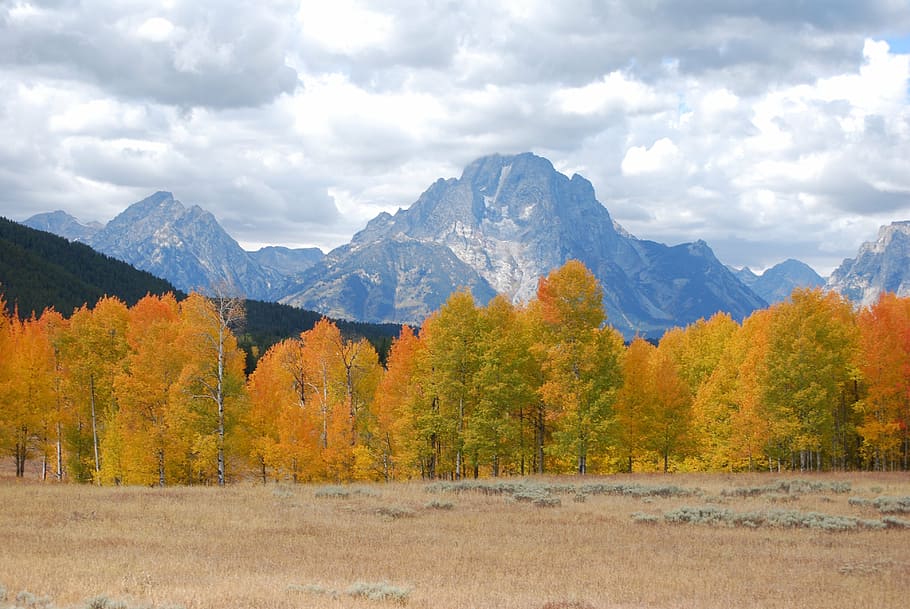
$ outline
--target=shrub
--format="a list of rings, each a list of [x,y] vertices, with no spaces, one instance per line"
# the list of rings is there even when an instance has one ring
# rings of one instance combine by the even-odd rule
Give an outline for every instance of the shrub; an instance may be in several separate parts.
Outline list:
[[[405,604],[411,591],[409,587],[393,585],[387,582],[374,583],[364,582],[356,582],[344,591],[346,595],[356,598],[365,598],[376,601],[390,601],[399,604]]]
[[[122,601],[115,601],[103,596],[97,596],[86,602],[85,609],[127,609],[127,604]]]
[[[897,497],[884,496],[878,497],[873,501],[874,506],[882,513],[910,513],[910,497]]]
[[[548,496],[546,497],[541,497],[533,500],[532,503],[535,507],[544,508],[557,507],[561,506],[561,499],[557,497],[552,497]]]
[[[375,514],[392,519],[408,518],[414,516],[414,511],[409,508],[400,506],[381,506],[375,510]]]
[[[15,598],[16,607],[22,607],[28,609],[49,608],[52,602],[49,597],[40,597],[28,591],[20,591]]]
[[[659,516],[642,512],[634,512],[631,516],[634,522],[639,523],[650,524],[654,524],[658,523],[660,519]]]
[[[348,488],[340,486],[322,486],[324,487],[317,488],[314,493],[314,497],[321,498],[348,498],[351,496],[351,492]]]
[[[887,516],[882,518],[881,522],[888,528],[910,528],[910,521],[895,517],[891,516]]]
[[[425,509],[446,510],[450,510],[454,508],[454,504],[451,502],[434,499],[425,504]]]
[[[686,523],[719,526],[742,526],[752,528],[767,526],[786,528],[808,528],[829,531],[843,531],[861,529],[881,529],[889,526],[902,527],[901,521],[890,523],[878,520],[866,520],[849,517],[812,512],[803,512],[795,510],[773,510],[766,512],[752,512],[738,513],[731,510],[710,506],[693,507],[685,506],[664,514],[664,519],[671,523]]]

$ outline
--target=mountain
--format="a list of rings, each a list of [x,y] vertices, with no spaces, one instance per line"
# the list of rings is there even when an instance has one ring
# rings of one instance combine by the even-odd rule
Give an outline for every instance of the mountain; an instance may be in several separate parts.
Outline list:
[[[131,205],[92,237],[87,243],[99,251],[166,279],[182,290],[207,292],[216,286],[224,286],[239,295],[255,299],[271,299],[273,291],[284,282],[284,276],[278,271],[263,267],[223,229],[212,214],[197,206],[186,207],[169,192],[160,191]]]
[[[268,246],[253,252],[249,252],[250,256],[262,267],[274,270],[283,275],[291,277],[297,275],[318,262],[324,257],[324,253],[318,248],[303,248],[293,249],[276,246]]]
[[[98,299],[105,295],[116,296],[131,305],[148,293],[160,294],[177,291],[171,284],[146,272],[137,270],[128,264],[101,254],[84,244],[71,242],[64,238],[28,227],[4,218],[0,218],[0,291],[4,296],[10,309],[18,307],[20,315],[39,314],[48,306],[67,316],[76,308],[86,304],[93,306]]]
[[[539,278],[572,258],[580,260],[597,276],[604,288],[604,302],[610,322],[627,336],[659,334],[669,327],[692,322],[722,310],[739,319],[767,304],[719,262],[704,241],[670,247],[633,237],[614,222],[606,208],[596,199],[592,183],[576,174],[571,179],[555,170],[549,160],[527,153],[514,156],[491,155],[472,162],[458,179],[438,180],[407,209],[376,217],[346,245],[337,248],[301,275],[296,289],[283,298],[283,302],[363,321],[417,323],[444,302],[451,292],[461,286],[471,288],[477,301],[485,302],[498,291],[519,302],[534,296]]]
[[[864,243],[860,248],[856,258],[845,260],[832,274],[827,283],[827,289],[837,291],[857,304],[864,306],[874,304],[883,292],[892,292],[900,296],[910,296],[910,221],[902,221],[881,227],[876,241]]]
[[[73,216],[63,211],[58,211],[39,214],[32,216],[23,222],[23,224],[34,229],[52,233],[72,241],[87,242],[104,226],[96,221],[84,224]]]
[[[737,271],[733,271],[735,276],[767,302],[771,304],[787,300],[795,288],[807,288],[821,287],[825,285],[825,280],[809,266],[799,260],[788,259],[768,269],[762,275],[757,275],[747,267]]]

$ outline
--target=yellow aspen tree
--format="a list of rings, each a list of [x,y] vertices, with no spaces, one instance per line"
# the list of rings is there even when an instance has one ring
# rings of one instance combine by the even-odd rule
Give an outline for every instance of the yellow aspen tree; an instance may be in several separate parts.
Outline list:
[[[567,464],[574,461],[574,469],[580,474],[588,473],[588,454],[606,453],[607,429],[617,391],[621,383],[620,361],[622,350],[622,339],[614,329],[601,327],[606,318],[602,302],[603,292],[595,277],[582,263],[573,260],[540,279],[537,296],[543,328],[541,350],[545,354],[543,362],[545,381],[541,388],[541,395],[550,408],[558,413],[552,452],[558,463]]]
[[[66,376],[65,392],[74,405],[74,420],[68,434],[68,442],[70,449],[70,470],[78,481],[102,482],[102,444],[107,440],[109,452],[113,461],[105,472],[105,477],[113,482],[119,474],[119,453],[116,447],[121,445],[116,429],[108,430],[108,424],[113,421],[117,409],[114,380],[125,364],[127,345],[125,336],[128,319],[128,307],[117,298],[105,297],[98,301],[93,309],[83,307],[75,311],[71,318],[66,332],[60,337],[59,343]],[[108,431],[114,432],[107,439]]]
[[[243,414],[245,356],[238,346],[234,331],[244,320],[243,302],[236,298],[220,296],[209,298],[199,294],[192,294],[180,304],[181,330],[177,344],[184,352],[185,364],[172,394],[180,411],[175,413],[187,429],[183,433],[192,434],[188,455],[192,462],[191,470],[195,479],[204,482],[212,480],[223,487],[227,479],[227,462],[233,437],[228,437]]]
[[[432,372],[433,392],[437,401],[436,408],[441,418],[440,441],[445,450],[442,455],[444,465],[451,468],[451,474],[457,479],[466,476],[466,463],[476,464],[476,455],[465,457],[465,435],[476,405],[476,395],[474,379],[479,363],[479,343],[480,339],[479,312],[470,293],[464,290],[452,294],[440,310],[425,325],[432,326],[425,337],[426,353]]]
[[[491,474],[497,477],[500,473],[525,474],[533,461],[533,417],[539,397],[540,379],[539,364],[532,355],[530,334],[521,318],[523,311],[517,309],[508,299],[500,295],[491,300],[480,312],[479,364],[474,379],[477,402],[473,417],[465,435],[466,453],[477,456],[473,462],[487,464]]]
[[[845,394],[845,386],[852,383],[852,373],[857,334],[852,304],[839,295],[818,290],[796,289],[789,300],[772,308],[766,375],[763,380],[763,401],[772,424],[776,444],[789,455],[792,466],[801,470],[821,469],[825,466],[838,467],[844,465],[845,439],[853,433],[848,415],[852,408]]]
[[[46,337],[50,344],[53,360],[50,382],[52,386],[53,400],[53,410],[48,413],[47,425],[51,428],[50,435],[54,436],[52,444],[55,465],[54,476],[57,481],[62,481],[64,477],[64,430],[70,422],[72,414],[71,402],[65,392],[65,377],[64,366],[60,351],[60,339],[67,333],[68,322],[60,313],[52,309],[47,309],[43,313],[39,321]],[[48,469],[44,467],[45,477]],[[45,451],[50,450],[50,444]]]
[[[642,337],[636,337],[626,349],[622,362],[622,383],[617,394],[613,424],[613,442],[619,458],[625,462],[624,469],[629,472],[633,471],[635,463],[645,456],[647,449],[647,413],[652,392],[651,383],[651,360],[657,348]]]

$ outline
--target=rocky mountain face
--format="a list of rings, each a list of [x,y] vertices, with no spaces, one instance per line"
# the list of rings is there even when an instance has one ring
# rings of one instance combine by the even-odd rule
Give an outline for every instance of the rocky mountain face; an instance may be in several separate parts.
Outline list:
[[[408,209],[376,217],[346,245],[333,251],[301,275],[296,289],[281,301],[334,315],[367,321],[418,322],[434,310],[458,287],[469,287],[482,304],[498,291],[520,302],[535,295],[538,278],[571,259],[579,259],[597,276],[604,288],[604,302],[610,322],[628,336],[636,334],[657,335],[669,327],[690,322],[725,310],[738,319],[767,304],[721,264],[703,241],[671,247],[633,237],[616,224],[605,207],[596,199],[592,183],[577,174],[570,178],[556,171],[548,160],[529,153],[513,156],[487,156],[470,164],[459,179],[438,180]]]
[[[892,292],[900,296],[910,296],[910,221],[902,221],[881,227],[876,241],[863,243],[855,258],[845,260],[832,274],[827,283],[827,289],[837,291],[859,305],[865,306],[874,304],[883,292]]]
[[[231,293],[254,299],[270,299],[286,279],[277,271],[262,267],[227,234],[212,214],[196,206],[187,208],[169,192],[157,192],[130,206],[89,239],[88,244],[101,252],[168,280],[181,290],[210,292],[223,287]]]
[[[806,264],[798,260],[788,259],[768,269],[760,275],[756,274],[747,267],[734,272],[737,278],[749,287],[764,300],[770,304],[784,301],[788,299],[794,289],[799,288],[810,288],[821,287],[825,285],[825,279]]]
[[[252,258],[264,268],[271,269],[283,275],[290,277],[298,275],[321,260],[325,254],[318,248],[300,248],[294,249],[277,246],[269,246],[249,253]]]
[[[104,225],[97,222],[83,223],[73,216],[63,211],[57,211],[34,215],[22,223],[31,228],[51,233],[65,238],[71,241],[87,243]]]

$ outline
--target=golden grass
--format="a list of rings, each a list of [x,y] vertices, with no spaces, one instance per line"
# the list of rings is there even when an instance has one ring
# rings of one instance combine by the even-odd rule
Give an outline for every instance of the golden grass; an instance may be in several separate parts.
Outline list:
[[[354,583],[387,584],[408,591],[405,606],[420,608],[588,609],[691,608],[905,608],[910,577],[910,528],[833,532],[815,529],[749,528],[666,523],[661,515],[680,506],[715,505],[739,512],[784,509],[873,519],[883,517],[872,505],[856,505],[855,497],[910,496],[910,478],[905,474],[829,474],[817,476],[723,475],[626,476],[529,480],[529,486],[631,483],[644,486],[675,485],[700,492],[696,497],[641,497],[592,494],[577,502],[572,494],[559,494],[560,506],[543,508],[507,496],[476,493],[431,493],[423,482],[347,487],[237,485],[226,488],[106,488],[0,481],[0,583],[6,587],[9,607],[20,590],[52,598],[55,607],[85,607],[87,599],[101,595],[125,601],[131,609],[139,606],[231,609],[395,607],[396,599],[374,600],[345,594]],[[765,493],[750,497],[724,496],[726,490],[794,479],[852,484],[848,492]],[[635,513],[653,514],[659,521],[651,524],[634,521]]]

